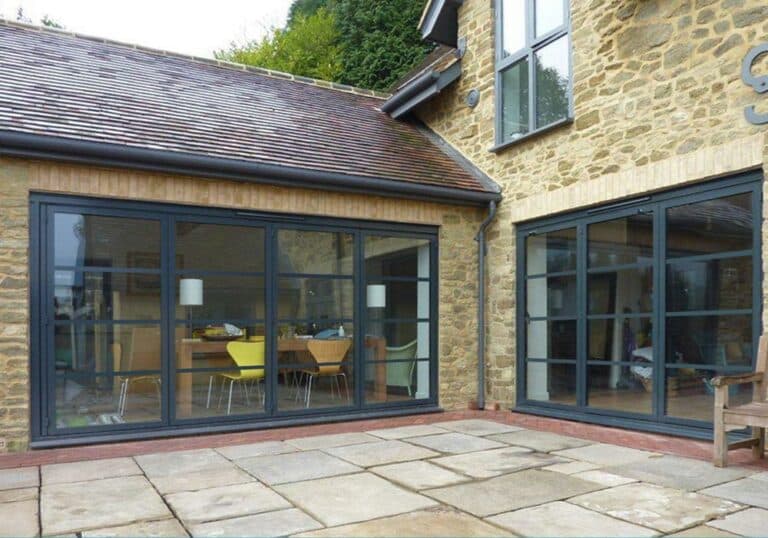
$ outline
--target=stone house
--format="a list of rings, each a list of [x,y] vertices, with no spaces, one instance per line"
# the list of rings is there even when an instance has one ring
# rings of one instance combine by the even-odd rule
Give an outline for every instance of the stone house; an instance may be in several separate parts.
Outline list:
[[[750,370],[764,315],[763,180],[768,153],[767,100],[757,77],[768,72],[768,55],[757,55],[750,71],[742,66],[768,39],[768,8],[759,0],[429,0],[419,27],[439,48],[388,95],[318,81],[10,23],[0,24],[0,359],[0,436],[9,450],[422,412],[496,403],[519,411],[692,436],[711,436],[712,376]]]

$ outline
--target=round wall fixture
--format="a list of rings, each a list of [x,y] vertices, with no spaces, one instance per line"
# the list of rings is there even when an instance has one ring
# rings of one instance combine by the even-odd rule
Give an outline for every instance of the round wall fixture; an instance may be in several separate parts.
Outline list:
[[[477,89],[473,89],[469,91],[466,97],[466,103],[468,107],[473,108],[479,103],[480,95],[479,91]]]

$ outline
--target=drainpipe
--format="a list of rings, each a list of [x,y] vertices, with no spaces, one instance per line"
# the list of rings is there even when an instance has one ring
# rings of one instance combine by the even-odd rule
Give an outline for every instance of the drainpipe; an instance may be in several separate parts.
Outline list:
[[[489,202],[487,216],[480,226],[479,230],[475,238],[478,243],[478,318],[478,384],[477,409],[484,409],[485,405],[485,294],[485,261],[487,250],[485,231],[495,217],[497,209],[497,202],[493,200]]]

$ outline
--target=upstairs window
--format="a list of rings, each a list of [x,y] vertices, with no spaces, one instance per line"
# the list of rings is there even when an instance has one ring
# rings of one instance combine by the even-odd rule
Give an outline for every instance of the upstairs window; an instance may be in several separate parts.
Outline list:
[[[570,120],[572,115],[571,69],[569,9],[567,0],[496,0],[497,19],[496,72],[497,104],[496,145],[502,146],[537,132]]]

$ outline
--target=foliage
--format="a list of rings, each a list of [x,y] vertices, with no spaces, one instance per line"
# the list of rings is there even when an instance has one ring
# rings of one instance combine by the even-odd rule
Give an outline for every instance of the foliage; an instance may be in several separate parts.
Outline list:
[[[309,16],[300,15],[288,28],[274,29],[260,41],[252,41],[244,44],[232,43],[229,49],[215,52],[215,57],[219,59],[291,73],[297,75],[330,80],[338,80],[342,67],[340,59],[339,37],[333,14],[322,6],[313,14]]]
[[[319,9],[324,8],[329,9],[330,0],[294,0],[289,10],[287,22],[287,28],[291,28],[297,20],[314,15]]]

